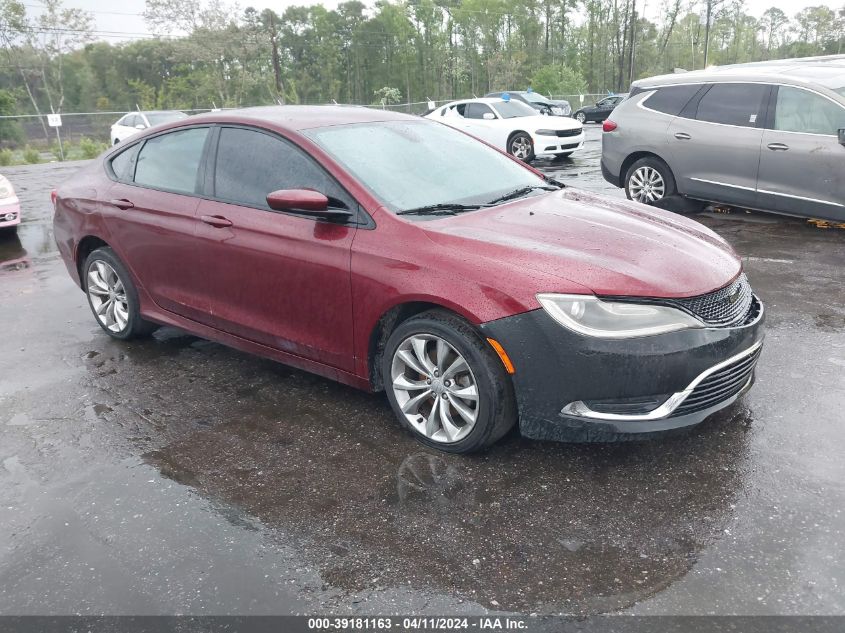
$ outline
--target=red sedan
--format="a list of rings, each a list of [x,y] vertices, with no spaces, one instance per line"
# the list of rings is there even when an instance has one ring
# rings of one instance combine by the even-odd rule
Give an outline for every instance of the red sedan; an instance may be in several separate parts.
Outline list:
[[[742,272],[741,261],[724,240],[696,222],[654,208],[566,188],[499,151],[436,122],[367,108],[284,106],[211,113],[150,130],[103,154],[55,191],[55,238],[72,277],[85,291],[98,324],[111,336],[122,340],[147,334],[162,323],[367,390],[384,390],[401,423],[425,444],[456,453],[478,450],[501,438],[516,422],[524,436],[568,440],[603,440],[691,425],[733,402],[751,385],[762,342],[763,309]]]

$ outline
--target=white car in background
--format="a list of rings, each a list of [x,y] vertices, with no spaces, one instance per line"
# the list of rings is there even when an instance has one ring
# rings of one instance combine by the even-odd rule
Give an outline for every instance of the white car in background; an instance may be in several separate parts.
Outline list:
[[[480,98],[451,102],[432,111],[426,117],[466,132],[527,162],[539,156],[565,157],[583,147],[584,135],[582,123],[570,118],[540,115],[532,108],[524,103],[511,99],[497,98]]]
[[[18,226],[21,222],[21,217],[20,202],[10,181],[4,176],[0,174],[0,233],[8,231],[16,231]]]
[[[114,145],[137,133],[150,127],[183,119],[189,116],[182,111],[140,111],[128,113],[112,125],[110,139]]]

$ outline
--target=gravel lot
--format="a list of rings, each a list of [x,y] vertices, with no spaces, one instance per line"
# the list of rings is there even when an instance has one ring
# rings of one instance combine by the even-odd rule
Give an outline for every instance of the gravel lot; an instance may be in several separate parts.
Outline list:
[[[49,191],[79,165],[66,163],[4,169],[21,197],[26,218],[18,236],[0,239],[0,563],[0,614],[84,614],[465,613],[497,610],[528,613],[749,614],[845,614],[845,482],[845,231],[817,229],[801,221],[748,213],[700,215],[700,220],[726,237],[745,258],[749,278],[768,308],[768,335],[754,388],[741,402],[686,433],[652,442],[586,446],[531,442],[512,436],[481,456],[463,457],[430,453],[399,430],[386,400],[165,328],[148,341],[123,344],[110,340],[96,326],[83,295],[71,282],[52,242]],[[622,195],[601,180],[599,127],[590,125],[588,146],[571,160],[539,165],[572,185]]]

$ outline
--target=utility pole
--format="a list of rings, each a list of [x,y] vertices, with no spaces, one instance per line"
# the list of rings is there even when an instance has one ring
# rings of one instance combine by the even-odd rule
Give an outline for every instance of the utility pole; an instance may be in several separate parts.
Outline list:
[[[636,45],[636,0],[632,0],[630,32],[629,64],[629,76],[628,87],[633,82],[634,78],[635,47]]]
[[[272,51],[272,62],[274,74],[275,85],[277,92],[279,98],[283,105],[285,99],[284,92],[284,88],[281,75],[281,69],[276,35],[275,22],[275,14],[273,10],[269,10],[270,36]]]
[[[706,11],[705,34],[704,57],[704,61],[703,63],[705,69],[708,64],[709,42],[711,23],[713,0],[706,0]]]

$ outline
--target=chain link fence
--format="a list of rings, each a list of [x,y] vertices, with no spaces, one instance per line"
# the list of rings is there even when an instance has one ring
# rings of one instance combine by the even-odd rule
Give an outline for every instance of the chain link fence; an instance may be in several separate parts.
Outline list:
[[[109,112],[61,113],[61,127],[57,128],[48,126],[47,114],[39,115],[29,114],[0,116],[0,166],[25,163],[92,158],[111,144],[110,127],[127,112],[124,111],[107,111]],[[432,109],[455,100],[456,99],[421,101],[384,105],[370,104],[366,106],[417,115],[424,115]],[[581,107],[593,105],[609,93],[578,95],[553,95],[553,99],[563,99],[569,101],[574,112]],[[184,110],[188,115],[211,111],[213,108]]]

